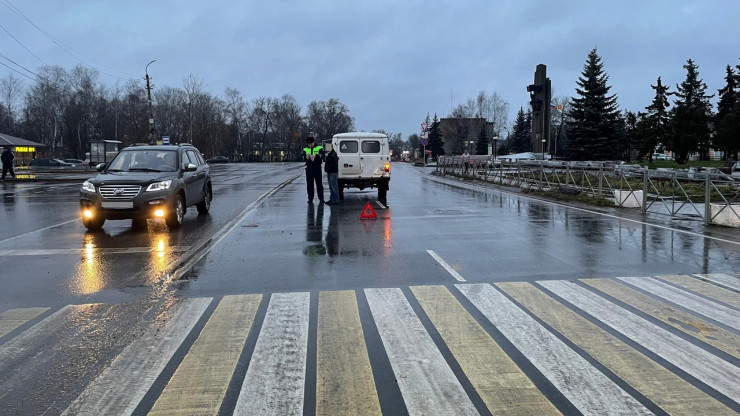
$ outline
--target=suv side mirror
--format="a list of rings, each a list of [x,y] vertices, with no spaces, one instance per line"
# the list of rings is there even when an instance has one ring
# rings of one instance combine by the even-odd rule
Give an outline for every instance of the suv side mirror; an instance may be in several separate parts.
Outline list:
[[[101,171],[106,167],[106,163],[100,163],[95,166],[96,170],[100,172]]]
[[[192,172],[197,170],[197,166],[195,164],[191,163],[187,163],[184,170],[186,171],[184,172]]]

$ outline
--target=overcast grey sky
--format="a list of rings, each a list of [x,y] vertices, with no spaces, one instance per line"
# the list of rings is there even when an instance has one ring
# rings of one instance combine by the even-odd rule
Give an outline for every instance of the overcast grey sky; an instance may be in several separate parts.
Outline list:
[[[305,110],[310,101],[337,98],[348,107],[358,130],[382,129],[407,136],[418,131],[427,113],[447,117],[451,109],[484,91],[489,95],[496,92],[510,104],[510,124],[517,110],[528,105],[527,85],[532,83],[536,64],[545,63],[555,96],[575,96],[575,88],[589,51],[596,47],[622,110],[638,111],[649,105],[654,93],[650,86],[659,77],[675,91],[675,85],[685,79],[684,63],[693,58],[711,94],[724,85],[725,67],[740,64],[740,0],[607,1],[377,0],[372,1],[192,0],[0,0],[0,79],[12,73],[28,86],[34,82],[2,64],[28,74],[7,59],[35,72],[42,65],[57,65],[69,71],[80,62],[99,70],[101,83],[111,86],[133,78],[143,79],[146,64],[155,59],[148,69],[155,86],[183,87],[183,81],[190,73],[201,79],[210,93],[221,97],[226,87],[239,89],[247,101],[260,96],[277,97],[290,93]],[[67,52],[45,34],[65,46]]]

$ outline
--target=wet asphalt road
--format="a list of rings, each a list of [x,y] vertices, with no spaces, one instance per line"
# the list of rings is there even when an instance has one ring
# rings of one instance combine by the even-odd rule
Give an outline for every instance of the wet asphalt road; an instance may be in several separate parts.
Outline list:
[[[308,290],[330,290],[422,284],[451,283],[457,279],[435,259],[435,255],[468,282],[525,281],[617,276],[646,276],[662,274],[733,273],[740,269],[738,232],[718,226],[706,233],[700,221],[686,223],[663,218],[645,219],[628,211],[634,219],[615,218],[621,210],[599,210],[568,207],[462,181],[431,176],[432,168],[418,168],[399,163],[394,164],[390,210],[376,204],[376,190],[347,190],[344,203],[334,206],[305,203],[305,185],[299,165],[214,165],[214,202],[211,214],[200,217],[192,206],[182,229],[170,231],[160,222],[150,220],[148,230],[133,230],[129,220],[106,222],[103,233],[87,233],[78,219],[77,195],[79,183],[4,183],[0,224],[0,268],[4,277],[0,308],[61,304],[96,301],[113,302],[132,299],[170,279],[184,279],[183,295],[194,296]],[[372,202],[378,219],[359,219],[368,201]]]
[[[376,203],[376,190],[346,190],[343,204],[336,206],[307,204],[302,168],[297,164],[213,165],[214,197],[210,215],[200,216],[191,207],[182,228],[170,231],[161,223],[151,220],[147,230],[133,230],[129,221],[107,221],[103,232],[87,233],[78,218],[77,196],[80,182],[3,183],[0,216],[0,312],[22,308],[52,308],[0,339],[2,348],[33,325],[77,305],[61,325],[50,326],[24,355],[0,364],[0,369],[24,368],[23,372],[0,378],[0,402],[9,414],[60,413],[88,383],[143,334],[151,320],[166,322],[179,314],[180,299],[285,293],[400,288],[411,299],[409,286],[525,282],[631,276],[681,275],[722,273],[732,275],[740,270],[740,232],[715,226],[705,230],[699,221],[674,221],[664,218],[646,218],[623,210],[570,207],[479,184],[431,175],[432,169],[394,163],[387,208]],[[366,341],[383,410],[390,414],[411,412],[397,388],[389,365],[382,359],[387,353],[379,333],[366,325]],[[573,405],[521,357],[495,329],[486,327],[514,358],[562,413],[574,410]],[[148,411],[188,349],[179,348],[134,412],[141,415]],[[363,323],[378,319],[369,299],[359,298],[359,314]],[[238,378],[230,384],[225,400],[233,411],[238,395]],[[463,385],[479,412],[486,414],[481,399],[468,384]],[[307,396],[304,412],[315,410],[318,399]],[[369,201],[377,218],[360,219]],[[257,347],[251,336],[245,351],[252,354]],[[264,302],[256,319],[267,321]],[[310,304],[311,316],[318,314],[317,299]],[[307,373],[316,375],[316,363],[309,361]],[[312,326],[309,346],[316,342],[316,327]],[[310,381],[306,391],[316,393],[318,386]],[[193,332],[183,343],[190,345],[198,334]],[[236,373],[247,371],[242,357]],[[205,323],[202,317],[194,326],[199,331]],[[216,305],[210,305],[203,316],[213,313]],[[417,313],[422,306],[412,300],[412,306]]]

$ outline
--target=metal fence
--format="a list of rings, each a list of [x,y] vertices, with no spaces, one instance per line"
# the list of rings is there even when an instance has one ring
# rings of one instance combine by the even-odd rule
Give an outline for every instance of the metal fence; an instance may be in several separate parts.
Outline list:
[[[499,160],[493,162],[490,157],[473,156],[465,159],[461,156],[439,156],[435,172],[482,180],[500,185],[540,191],[551,191],[569,194],[583,194],[587,196],[612,200],[615,206],[639,209],[644,213],[654,213],[686,218],[701,218],[704,223],[740,227],[740,180],[719,172],[691,172],[672,170],[652,170],[634,165],[625,165],[612,162],[588,162],[528,161],[507,162]]]

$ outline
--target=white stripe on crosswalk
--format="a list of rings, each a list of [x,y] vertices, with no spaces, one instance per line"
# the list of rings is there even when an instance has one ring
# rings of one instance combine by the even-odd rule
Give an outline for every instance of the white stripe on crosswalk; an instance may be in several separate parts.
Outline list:
[[[62,415],[126,415],[131,414],[205,310],[213,298],[195,298],[183,301],[175,306],[171,316],[163,322],[155,321],[144,335],[127,346],[113,361],[78,397],[65,411]]]
[[[519,350],[525,355],[534,366],[584,414],[603,414],[648,415],[652,413],[626,392],[513,303],[490,285],[486,284],[455,285],[496,327]]]
[[[663,282],[651,278],[629,277],[617,277],[622,281],[652,293],[660,297],[676,304],[680,305],[706,317],[722,323],[737,330],[740,330],[740,312],[697,295],[682,289],[677,288]]]
[[[593,316],[659,356],[690,374],[740,404],[740,369],[699,347],[642,318],[578,285],[564,281],[538,281],[541,285],[585,312]]]
[[[406,405],[410,415],[477,415],[478,413],[460,383],[409,304],[401,290],[397,289],[365,289],[367,300]]]
[[[725,274],[697,274],[696,276],[713,282],[726,287],[737,290],[740,290],[740,278],[733,276]]]
[[[234,413],[236,415],[302,415],[303,413],[308,336],[310,293],[283,293],[272,295],[264,321],[241,390]]]
[[[19,309],[13,309],[0,313],[0,337],[4,336],[27,322],[35,318],[50,309],[48,308],[21,308]]]

